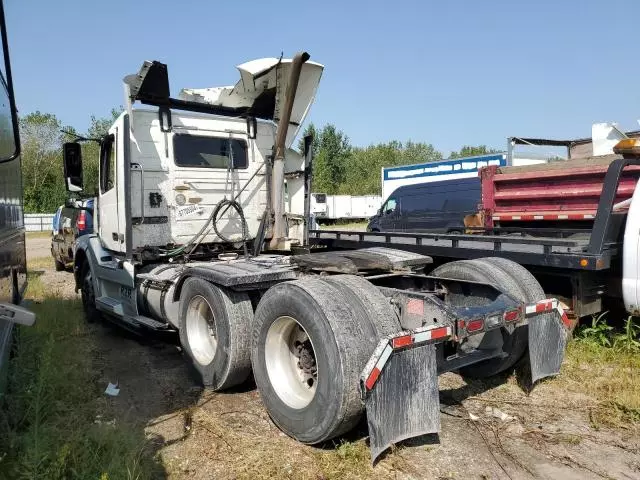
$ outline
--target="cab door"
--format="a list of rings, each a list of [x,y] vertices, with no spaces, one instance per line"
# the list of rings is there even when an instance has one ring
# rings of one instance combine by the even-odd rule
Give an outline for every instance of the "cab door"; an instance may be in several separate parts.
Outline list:
[[[626,309],[630,314],[635,315],[640,314],[640,182],[636,185],[627,216],[623,244],[623,273],[622,286],[623,298]]]
[[[396,198],[390,197],[385,203],[382,208],[379,223],[381,231],[397,231],[400,227],[398,223],[399,221],[399,213],[400,207],[398,202]]]
[[[118,252],[125,252],[125,244],[124,231],[120,231],[119,213],[122,208],[120,204],[117,169],[118,165],[117,145],[118,133],[118,128],[114,125],[101,143],[100,156],[99,189],[98,230],[99,236],[106,249]]]

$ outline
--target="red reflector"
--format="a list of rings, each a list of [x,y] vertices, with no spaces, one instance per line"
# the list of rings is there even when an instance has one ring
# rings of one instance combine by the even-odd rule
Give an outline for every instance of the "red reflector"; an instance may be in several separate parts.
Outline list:
[[[86,228],[86,213],[85,211],[81,211],[78,216],[77,223],[77,225],[78,229],[83,230]]]
[[[484,320],[482,319],[475,319],[477,320],[472,320],[466,323],[466,330],[469,332],[473,332],[478,331],[483,329],[484,325]]]
[[[376,366],[370,374],[365,383],[365,386],[367,390],[371,390],[375,384],[379,377],[381,372],[380,371]]]
[[[508,311],[504,313],[504,321],[507,322],[512,322],[518,320],[520,316],[520,310],[511,310],[513,311]]]
[[[440,327],[435,329],[431,330],[431,339],[433,340],[449,336],[449,331],[448,327]]]
[[[392,343],[393,348],[400,348],[409,345],[413,343],[413,340],[412,335],[404,335],[406,336],[396,337],[398,338],[393,338]]]

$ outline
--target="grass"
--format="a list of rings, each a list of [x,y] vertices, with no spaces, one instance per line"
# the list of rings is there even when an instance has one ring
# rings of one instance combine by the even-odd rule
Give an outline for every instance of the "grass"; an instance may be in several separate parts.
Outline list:
[[[141,428],[122,422],[112,423],[104,396],[96,381],[98,374],[91,363],[95,349],[78,301],[53,298],[51,288],[36,271],[51,267],[51,258],[29,260],[29,297],[37,302],[33,307],[38,316],[36,327],[18,329],[9,378],[9,387],[4,410],[0,410],[0,478],[68,479],[155,479],[164,468],[171,477],[188,476],[181,464],[185,457],[175,459],[175,454],[163,454],[165,465],[158,464]],[[186,459],[196,463],[198,454],[214,458],[222,477],[247,478],[254,480],[270,478],[356,479],[422,475],[403,457],[402,449],[389,453],[373,470],[370,463],[370,452],[365,439],[339,441],[324,448],[303,446],[284,436],[269,422],[240,422],[236,425],[226,423],[232,417],[212,416],[203,412],[195,415],[194,435],[202,444],[199,448],[189,447]],[[576,339],[570,342],[561,374],[547,385],[553,395],[565,393],[589,396],[589,417],[594,428],[611,427],[640,432],[640,354],[618,337],[623,333],[604,329],[602,322],[594,321],[587,332],[579,331]],[[556,439],[569,445],[579,443],[580,436],[564,434]],[[633,325],[627,325],[624,331],[634,335]]]
[[[28,259],[27,264],[27,270],[30,272],[35,271],[39,271],[53,268],[54,264],[54,260],[52,256],[48,256],[44,257],[41,257]]]
[[[324,230],[332,230],[355,231],[365,231],[367,226],[368,222],[361,222],[339,221],[329,223],[319,223],[317,228]]]
[[[52,231],[48,230],[46,231],[26,232],[26,237],[27,239],[38,238],[50,238],[51,236],[51,232]]]
[[[624,323],[624,328],[619,332],[605,323],[605,314],[593,318],[592,323],[581,328],[576,332],[575,339],[569,344],[565,362],[558,380],[567,390],[584,393],[598,400],[598,407],[591,412],[591,423],[596,427],[603,425],[620,428],[628,428],[640,431],[640,343],[638,339],[639,329],[633,317],[629,317]]]
[[[98,374],[93,368],[92,358],[94,346],[85,323],[80,302],[47,296],[45,287],[38,277],[30,278],[28,297],[36,300],[31,307],[37,315],[37,324],[32,327],[18,327],[10,365],[7,391],[0,414],[0,478],[27,479],[151,479],[157,466],[146,449],[144,433],[125,425],[97,421],[98,415],[105,413],[105,400],[95,381]]]

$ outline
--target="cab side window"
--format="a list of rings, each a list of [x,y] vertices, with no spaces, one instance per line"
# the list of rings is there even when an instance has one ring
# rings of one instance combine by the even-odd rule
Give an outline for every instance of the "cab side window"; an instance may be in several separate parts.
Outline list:
[[[105,193],[112,189],[115,185],[116,161],[116,153],[115,136],[112,134],[105,137],[101,145],[100,162],[100,189],[101,193]]]
[[[397,203],[396,199],[391,198],[387,200],[383,209],[383,213],[386,215],[390,215],[394,213],[396,211]]]

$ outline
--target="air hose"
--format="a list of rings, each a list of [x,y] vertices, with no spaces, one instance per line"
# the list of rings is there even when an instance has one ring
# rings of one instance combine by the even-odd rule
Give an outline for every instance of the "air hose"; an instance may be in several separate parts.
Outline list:
[[[216,206],[212,214],[212,224],[214,231],[219,238],[225,242],[230,243],[238,242],[223,235],[218,228],[218,216],[223,207],[228,206],[223,213],[225,213],[230,208],[234,209],[239,215],[242,226],[242,237],[241,242],[246,243],[249,239],[248,226],[244,214],[242,206],[237,201],[233,200],[223,199]]]

